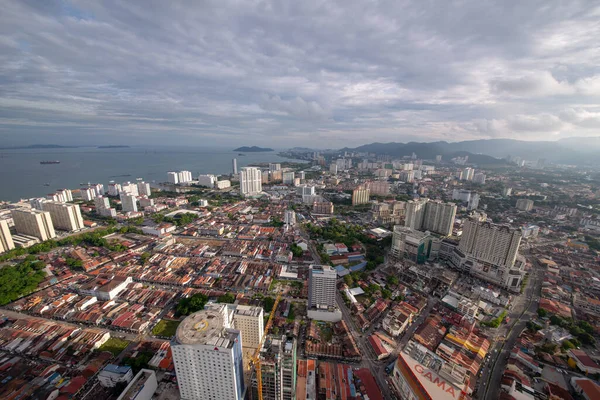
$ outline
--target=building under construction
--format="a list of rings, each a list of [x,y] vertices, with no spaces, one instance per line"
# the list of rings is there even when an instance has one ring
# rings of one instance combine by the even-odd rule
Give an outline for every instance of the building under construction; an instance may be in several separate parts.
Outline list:
[[[263,400],[291,400],[295,398],[296,390],[296,340],[285,336],[280,336],[268,335],[260,352],[260,360],[262,375],[262,388]],[[258,387],[255,374],[252,381],[253,399],[258,399]]]

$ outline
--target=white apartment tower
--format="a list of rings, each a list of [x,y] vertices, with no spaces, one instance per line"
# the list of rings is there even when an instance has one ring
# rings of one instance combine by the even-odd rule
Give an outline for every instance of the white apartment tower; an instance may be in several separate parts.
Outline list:
[[[45,202],[43,205],[43,210],[50,213],[53,225],[57,229],[69,231],[77,231],[84,228],[83,220],[79,205],[56,202]]]
[[[232,160],[232,169],[233,175],[236,175],[238,172],[237,163],[237,159],[235,158],[233,159]]]
[[[172,172],[167,172],[167,181],[172,184],[178,184],[179,182],[179,176],[177,172],[174,172],[170,171]]]
[[[8,224],[6,220],[0,220],[0,253],[8,251],[15,248],[15,246],[9,228]]]
[[[249,196],[259,194],[262,190],[262,174],[259,168],[252,167],[243,167],[239,173],[240,189],[240,193],[245,196]]]
[[[109,182],[108,189],[108,195],[111,196],[118,196],[122,189],[120,184],[113,182]]]
[[[11,211],[15,227],[17,233],[36,237],[42,241],[45,241],[56,237],[53,223],[49,212],[35,209],[29,210],[21,210],[17,209]]]
[[[139,196],[140,195],[147,196],[151,196],[151,191],[150,184],[143,181],[139,181],[141,182],[137,182],[137,187]]]
[[[231,328],[223,312],[209,308],[188,316],[178,327],[172,347],[172,351],[181,399],[186,400],[243,400],[245,393],[243,371],[242,334],[240,330]]]
[[[412,200],[407,202],[405,208],[405,221],[404,226],[414,230],[420,230],[422,225],[423,217],[425,211],[425,207],[428,199],[420,199],[418,200]]]
[[[294,172],[290,171],[291,172],[283,172],[283,179],[282,177],[283,184],[288,184],[290,185],[294,184],[295,176]]]
[[[507,225],[500,225],[485,221],[485,214],[476,214],[464,222],[463,231],[458,248],[464,253],[472,256],[480,260],[496,265],[508,268],[512,268],[517,257],[518,251],[522,236],[522,232]]]
[[[281,170],[281,164],[279,163],[270,163],[269,166],[269,171],[272,172],[278,171]]]
[[[217,178],[215,175],[209,174],[200,174],[198,177],[198,185],[203,186],[210,188],[214,188],[216,181],[217,183]]]
[[[422,229],[422,230],[429,231],[445,236],[450,236],[452,233],[454,222],[457,210],[456,204],[452,203],[445,203],[441,201],[430,201],[426,203]]]
[[[179,183],[188,183],[192,181],[193,180],[192,175],[193,174],[189,171],[184,171],[179,171],[178,174],[178,179]]]
[[[124,192],[120,193],[120,198],[123,212],[136,212],[138,211],[137,204],[137,197],[133,195],[128,194]]]
[[[308,283],[309,287],[308,300],[308,308],[327,309],[337,307],[336,296],[337,291],[336,286],[337,274],[335,270],[328,265],[311,265],[309,268],[309,278]]]

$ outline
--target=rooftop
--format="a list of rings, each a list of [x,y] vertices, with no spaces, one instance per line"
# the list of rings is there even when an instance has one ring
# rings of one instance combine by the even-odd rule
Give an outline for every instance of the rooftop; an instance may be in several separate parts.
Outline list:
[[[176,341],[180,344],[186,345],[201,344],[207,344],[214,345],[218,347],[232,347],[234,341],[238,336],[238,331],[230,329],[226,329],[224,323],[224,317],[222,313],[215,310],[208,309],[197,312],[187,317],[178,327],[176,333]]]

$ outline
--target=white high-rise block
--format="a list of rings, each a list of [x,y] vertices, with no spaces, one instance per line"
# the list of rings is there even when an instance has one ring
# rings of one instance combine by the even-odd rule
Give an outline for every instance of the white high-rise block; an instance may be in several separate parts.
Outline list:
[[[262,174],[259,168],[251,167],[242,167],[239,174],[240,188],[240,193],[245,196],[250,195],[254,195],[259,194],[262,190]]]

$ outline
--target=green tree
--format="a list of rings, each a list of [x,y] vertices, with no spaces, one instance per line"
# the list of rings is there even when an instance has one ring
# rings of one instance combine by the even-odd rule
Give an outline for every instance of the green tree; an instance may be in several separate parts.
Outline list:
[[[264,297],[263,301],[263,305],[264,311],[268,313],[272,311],[274,304],[275,300],[271,297]]]
[[[176,307],[176,313],[179,315],[189,315],[195,312],[202,310],[208,301],[208,297],[201,293],[197,293],[187,298],[182,298],[178,303]]]
[[[561,347],[563,351],[567,351],[567,350],[575,348],[575,346],[572,342],[568,340],[564,340],[562,343]]]
[[[217,301],[220,303],[222,303],[233,304],[235,301],[236,300],[235,295],[234,295],[231,293],[227,293],[223,295],[218,297]]]
[[[387,283],[391,285],[398,285],[399,281],[398,277],[394,275],[389,275],[387,278]]]
[[[548,316],[548,312],[544,309],[542,308],[538,308],[537,313],[539,317],[543,318]]]

